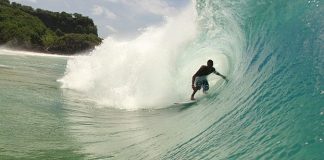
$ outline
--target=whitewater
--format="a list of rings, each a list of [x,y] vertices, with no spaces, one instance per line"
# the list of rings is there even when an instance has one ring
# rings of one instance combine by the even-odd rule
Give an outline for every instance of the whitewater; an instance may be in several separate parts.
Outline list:
[[[105,39],[102,45],[95,50],[88,56],[76,58],[68,62],[66,75],[60,80],[63,84],[63,88],[73,89],[87,95],[97,102],[108,106],[122,109],[161,108],[181,100],[187,100],[190,93],[191,77],[194,71],[207,62],[208,58],[215,60],[216,67],[223,73],[227,72],[228,64],[226,57],[223,53],[212,46],[196,46],[194,40],[197,36],[197,15],[194,7],[190,5],[175,17],[167,17],[164,23],[160,26],[154,26],[147,28],[140,36],[133,40],[127,41],[117,41],[112,38]],[[189,49],[187,48],[193,45],[196,47]]]
[[[166,17],[162,24],[146,28],[138,37],[130,40],[118,40],[111,37],[106,38],[101,45],[87,55],[70,57],[54,56],[39,56],[35,53],[0,50],[0,132],[0,159],[286,159],[310,159],[319,160],[324,158],[323,146],[324,130],[324,60],[323,47],[324,9],[321,1],[294,0],[282,1],[245,0],[240,1],[196,0],[173,16]],[[216,70],[228,77],[229,82],[225,83],[221,78],[212,74],[208,78],[211,85],[207,95],[198,92],[199,102],[189,106],[176,106],[172,103],[189,99],[191,92],[191,76],[209,59],[213,59]]]

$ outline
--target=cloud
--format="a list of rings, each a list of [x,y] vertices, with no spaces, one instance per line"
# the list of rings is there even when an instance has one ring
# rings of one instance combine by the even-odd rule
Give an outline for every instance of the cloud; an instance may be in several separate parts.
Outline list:
[[[37,3],[37,0],[14,0],[17,2],[28,2]]]
[[[136,33],[138,28],[145,28],[148,26],[156,24],[163,21],[163,17],[168,16],[176,15],[180,8],[191,1],[186,0],[99,0],[53,0],[9,0],[12,2],[17,2],[22,4],[31,6],[35,8],[40,8],[52,11],[62,12],[63,11],[70,13],[80,13],[84,15],[92,18],[94,22],[98,27],[99,34],[102,36],[106,36],[112,33],[119,35],[124,35]]]
[[[118,31],[113,27],[109,25],[106,25],[106,27],[109,31],[113,33],[117,33]]]
[[[116,3],[120,0],[105,0],[112,3]]]
[[[104,15],[106,18],[111,19],[116,19],[117,17],[117,15],[111,11],[106,8],[102,7],[98,5],[94,5],[92,9],[92,14],[97,16]]]
[[[149,12],[156,15],[160,15],[165,16],[174,14],[177,10],[177,9],[169,5],[166,1],[160,0],[120,0],[120,2],[127,5],[132,6],[136,8],[140,8],[143,11]]]
[[[116,19],[117,17],[118,16],[114,13],[107,9],[105,11],[106,18],[111,19]]]
[[[103,7],[96,5],[94,5],[92,9],[92,14],[95,15],[101,15],[105,12],[104,11]]]
[[[167,2],[159,0],[135,0],[134,2],[140,6],[144,9],[145,9],[149,12],[154,13],[152,14],[163,15],[170,15],[174,13],[176,9],[170,6],[169,5]]]

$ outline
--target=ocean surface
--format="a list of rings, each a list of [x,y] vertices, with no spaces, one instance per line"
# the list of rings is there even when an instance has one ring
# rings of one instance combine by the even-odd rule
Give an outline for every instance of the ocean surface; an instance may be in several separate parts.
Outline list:
[[[214,0],[197,0],[177,14],[166,18],[164,24],[147,28],[135,39],[122,41],[111,38],[104,39],[103,44],[87,55],[71,57],[57,56],[48,56],[38,53],[0,49],[0,159],[148,159],[182,159],[249,160],[253,159],[304,160],[324,160],[324,154],[324,15],[323,1],[315,0],[230,0],[226,1]],[[191,92],[191,77],[201,65],[205,64],[208,59],[213,59],[216,69],[227,76],[230,81],[226,83],[215,75],[208,76],[211,86],[207,95],[197,94],[198,102],[192,105],[174,105],[173,103],[189,99]]]

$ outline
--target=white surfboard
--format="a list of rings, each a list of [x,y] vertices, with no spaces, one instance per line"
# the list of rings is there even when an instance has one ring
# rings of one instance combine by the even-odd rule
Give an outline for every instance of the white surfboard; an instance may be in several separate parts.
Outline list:
[[[188,105],[192,104],[197,103],[197,100],[188,100],[190,101],[185,101],[173,103],[176,105]]]

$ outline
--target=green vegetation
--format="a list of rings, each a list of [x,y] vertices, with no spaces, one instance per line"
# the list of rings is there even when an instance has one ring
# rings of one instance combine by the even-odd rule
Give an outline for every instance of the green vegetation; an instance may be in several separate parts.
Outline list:
[[[91,48],[96,45],[101,43],[101,39],[98,39],[96,35],[92,34],[86,35],[88,34],[77,34],[71,33],[73,34],[66,34],[56,39],[54,45],[52,45],[52,47],[48,49],[49,51],[54,52],[63,51],[61,52],[69,53],[80,52],[88,49]]]
[[[92,20],[88,17],[84,17],[80,14],[75,13],[73,14],[53,12],[39,9],[34,10],[32,7],[22,5],[14,2],[10,3],[9,0],[0,0],[0,44],[5,44],[9,47],[31,50],[44,51],[51,53],[66,54],[72,54],[93,48],[101,43],[101,38],[98,38],[97,29]]]

